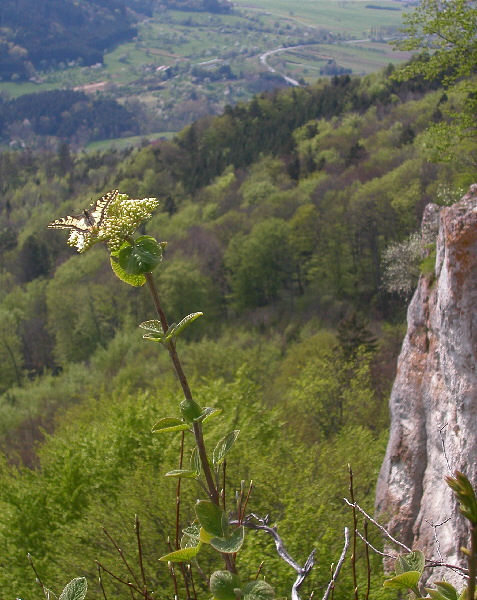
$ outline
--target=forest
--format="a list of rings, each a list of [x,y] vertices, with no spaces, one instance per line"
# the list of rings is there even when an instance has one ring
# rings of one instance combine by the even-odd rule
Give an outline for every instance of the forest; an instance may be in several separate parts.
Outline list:
[[[454,114],[466,115],[469,79],[449,84],[447,66],[427,57],[409,62],[410,79],[400,80],[393,66],[360,79],[344,75],[318,81],[315,85],[266,93],[188,126],[174,138],[123,150],[73,153],[65,142],[51,151],[6,151],[0,154],[0,394],[0,508],[0,584],[5,597],[33,598],[41,595],[28,555],[44,582],[58,593],[71,578],[85,576],[89,582],[88,598],[129,598],[129,590],[103,571],[104,584],[98,585],[98,562],[125,580],[125,565],[111,538],[131,560],[137,559],[135,515],[140,519],[143,538],[141,557],[150,587],[161,597],[174,595],[174,581],[160,557],[167,553],[176,527],[176,482],[162,475],[177,467],[180,439],[150,434],[157,420],[175,413],[182,394],[165,352],[142,338],[138,323],[154,319],[154,307],[144,288],[126,285],[111,272],[107,253],[99,246],[81,254],[66,245],[66,232],[47,230],[47,224],[66,215],[75,215],[114,188],[134,199],[157,198],[160,207],[138,231],[162,242],[163,259],[153,274],[168,318],[178,324],[188,313],[204,312],[179,338],[176,347],[201,406],[222,408],[221,418],[207,423],[207,440],[214,444],[226,431],[242,429],[224,467],[223,481],[230,497],[254,480],[247,510],[271,517],[292,556],[302,563],[315,547],[315,566],[301,591],[305,597],[315,590],[322,594],[341,551],[343,527],[353,518],[343,499],[349,492],[349,463],[354,473],[354,494],[364,508],[372,511],[376,478],[387,440],[389,394],[405,326],[406,302],[425,263],[405,253],[428,202],[451,204],[476,180],[471,137],[449,137]],[[276,598],[288,595],[295,573],[277,556],[272,538],[249,531],[239,555],[241,567],[252,580],[257,572],[275,587]],[[382,590],[381,556],[356,554],[358,580],[364,590],[370,569],[375,598],[395,598],[395,592]],[[388,248],[400,248],[408,284],[390,286],[385,258]],[[183,527],[194,518],[190,511],[199,489],[184,480],[181,498]],[[333,597],[349,599],[355,580],[350,568],[343,570]],[[200,565],[208,573],[219,565],[210,547],[201,552]],[[197,595],[211,594],[204,584],[197,580]]]
[[[115,138],[125,135],[135,135],[141,133],[137,116],[130,110],[119,104],[116,100],[102,97],[98,98],[89,96],[83,92],[68,90],[59,90],[26,94],[11,100],[0,99],[0,139],[8,140],[12,138],[21,137],[24,146],[40,136],[47,140],[68,140],[73,144],[83,144],[96,139]]]
[[[87,66],[102,63],[104,50],[133,37],[136,32],[134,24],[138,19],[137,13],[127,9],[139,10],[141,14],[150,14],[152,3],[144,0],[112,0],[107,2],[96,0],[79,3],[68,0],[50,0],[46,3],[35,0],[3,0],[0,7],[0,20],[2,27],[0,38],[0,77],[4,80],[27,80],[35,75],[35,69],[47,69],[66,61],[78,61]]]

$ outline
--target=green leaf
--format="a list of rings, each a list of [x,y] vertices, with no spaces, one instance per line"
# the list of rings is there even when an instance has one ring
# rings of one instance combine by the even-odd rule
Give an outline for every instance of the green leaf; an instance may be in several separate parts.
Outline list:
[[[192,548],[196,548],[201,539],[197,538],[194,538],[188,535],[184,534],[181,539],[180,545],[182,550],[183,549]]]
[[[111,266],[113,271],[118,278],[128,284],[135,287],[140,287],[146,283],[146,278],[142,275],[132,275],[127,273],[120,265],[116,258],[111,254],[110,259]]]
[[[222,410],[217,408],[207,407],[206,407],[198,418],[194,419],[194,422],[201,422],[205,423],[206,422],[210,419],[216,416],[222,412]]]
[[[200,538],[200,528],[197,524],[192,524],[187,527],[183,528],[182,532],[183,532],[185,536],[189,536],[192,539],[196,540],[196,542],[198,542]]]
[[[190,429],[187,423],[184,423],[184,421],[178,418],[166,417],[161,419],[154,425],[152,429],[152,433],[161,433],[179,431]]]
[[[209,584],[211,592],[217,600],[237,600],[237,595],[236,590],[240,590],[242,584],[240,579],[236,574],[225,571],[216,571],[211,575]]]
[[[243,594],[244,592],[243,600],[273,600],[275,597],[275,592],[273,588],[266,582],[262,580],[247,582],[243,587]]]
[[[415,591],[421,575],[420,571],[408,571],[395,576],[395,577],[384,581],[383,586],[388,587],[394,589],[409,589]]]
[[[228,531],[228,520],[223,510],[215,504],[209,501],[202,500],[197,502],[196,507],[196,513],[200,524],[208,534],[216,538],[226,538]]]
[[[160,561],[181,562],[188,562],[197,555],[199,551],[202,544],[199,542],[198,546],[185,548],[173,552],[163,556],[159,558]]]
[[[165,338],[167,342],[168,341],[174,336],[174,334],[175,330],[177,326],[177,325],[175,322],[168,327]]]
[[[463,473],[456,471],[455,473],[455,477],[446,477],[446,482],[453,491],[457,499],[460,504],[459,509],[462,514],[473,524],[477,524],[477,498],[474,489],[468,479]]]
[[[244,541],[245,533],[245,528],[242,526],[240,526],[234,530],[230,536],[225,539],[213,538],[210,543],[212,547],[219,551],[223,553],[235,553],[239,551]]]
[[[210,583],[209,581],[210,590],[217,600],[237,600],[238,595],[237,592],[242,587],[242,583],[237,575],[228,571],[214,571],[210,577]]]
[[[167,340],[166,339],[165,337],[158,334],[152,334],[148,333],[143,335],[143,339],[147,339],[151,341],[160,342],[158,343],[163,343]]]
[[[199,453],[196,446],[195,448],[194,446],[192,453],[191,452],[190,464],[190,468],[195,471],[195,472],[198,477],[201,473],[202,469]]]
[[[160,321],[156,320],[151,320],[140,323],[139,326],[140,328],[144,329],[148,332],[142,336],[145,339],[149,339],[149,340],[163,343],[165,339],[165,335]]]
[[[436,582],[435,585],[436,589],[425,588],[428,593],[433,600],[459,600],[459,595],[457,591],[454,586],[449,583],[445,582]]]
[[[425,565],[425,556],[421,551],[417,550],[410,553],[403,555],[399,555],[395,563],[395,571],[397,575],[405,572],[412,571],[419,571],[422,575]]]
[[[212,456],[213,464],[216,466],[220,465],[223,461],[235,442],[240,432],[239,430],[234,430],[222,438],[217,444],[213,452],[213,458]]]
[[[134,245],[129,245],[120,249],[118,256],[120,265],[125,272],[132,275],[139,275],[152,272],[162,259],[162,249],[155,239],[149,236],[142,236],[134,240]]]
[[[163,335],[164,335],[164,332],[161,324],[159,320],[149,320],[139,324],[139,327],[149,332],[156,333]]]
[[[180,407],[181,415],[187,423],[192,423],[196,418],[200,417],[203,411],[202,407],[196,402],[192,399],[185,399],[181,402]]]
[[[166,473],[165,476],[168,477],[176,477],[193,478],[197,477],[197,475],[196,471],[185,469],[175,469],[177,470],[172,470]]]
[[[182,319],[179,323],[175,328],[175,330],[173,334],[174,336],[178,336],[187,326],[199,317],[203,315],[203,313],[201,312],[197,312],[188,315]]]
[[[76,578],[69,582],[65,587],[58,600],[84,600],[87,592],[87,580],[83,577],[79,577],[81,578]]]

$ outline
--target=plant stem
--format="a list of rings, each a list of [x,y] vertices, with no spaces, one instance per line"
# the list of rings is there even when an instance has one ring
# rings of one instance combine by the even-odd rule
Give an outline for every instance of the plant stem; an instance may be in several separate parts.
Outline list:
[[[356,511],[354,495],[353,476],[353,472],[350,465],[348,465],[349,475],[349,487],[350,495],[352,503],[353,525],[353,540],[351,561],[353,582],[354,588],[354,596],[355,600],[359,599],[358,590],[356,563],[357,541],[357,515]]]
[[[219,495],[210,468],[206,452],[201,423],[193,423],[193,429],[204,475],[207,483],[208,491],[211,501],[219,506]],[[173,364],[185,397],[187,400],[193,400],[193,396],[176,350],[174,341],[171,340],[166,346]],[[145,277],[150,289],[154,304],[164,333],[168,330],[169,325],[164,311],[151,273],[146,273]]]
[[[469,576],[468,591],[467,598],[470,600],[474,600],[475,594],[475,589],[477,570],[477,523],[472,523],[471,530],[471,542],[470,555],[468,561]]]
[[[203,472],[206,480],[208,493],[211,501],[220,507],[220,499],[218,490],[215,484],[212,472],[210,467],[203,436],[202,425],[200,422],[193,422],[193,430]],[[170,340],[166,345],[168,351],[185,397],[188,400],[193,400],[192,393],[177,353],[174,341]],[[151,273],[146,273],[145,277],[148,284],[157,313],[164,333],[166,333],[169,327],[167,319],[160,300],[158,292]],[[227,554],[222,554],[228,571],[235,572],[235,567],[234,562],[231,556]]]

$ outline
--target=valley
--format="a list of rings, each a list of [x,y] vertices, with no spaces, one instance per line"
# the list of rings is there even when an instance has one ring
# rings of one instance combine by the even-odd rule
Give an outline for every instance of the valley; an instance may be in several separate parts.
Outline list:
[[[0,81],[0,92],[6,99],[46,90],[67,89],[113,98],[137,116],[139,136],[151,139],[178,131],[198,118],[221,113],[226,106],[249,100],[253,95],[288,85],[309,85],[320,77],[346,74],[365,75],[390,64],[409,59],[410,53],[394,51],[387,41],[399,34],[398,30],[401,23],[402,3],[392,0],[369,5],[358,1],[332,2],[325,0],[301,2],[290,9],[290,3],[280,0],[262,0],[251,3],[245,0],[238,0],[229,13],[190,12],[161,9],[139,23],[137,37],[131,41],[122,43],[104,54],[104,62],[84,67],[73,61],[58,65],[57,69],[38,73],[29,81]],[[105,140],[104,146],[108,146],[111,140]]]

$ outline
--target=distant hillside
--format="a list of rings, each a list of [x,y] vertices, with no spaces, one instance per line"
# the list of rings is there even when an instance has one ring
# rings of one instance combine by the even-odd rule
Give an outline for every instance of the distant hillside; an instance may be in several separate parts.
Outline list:
[[[44,70],[66,61],[79,61],[86,66],[102,62],[104,50],[132,38],[136,33],[135,23],[141,14],[150,14],[152,3],[148,0],[141,2],[134,0],[85,0],[80,3],[69,0],[2,0],[0,7],[0,75],[3,80],[25,80],[34,76],[36,68]]]
[[[14,146],[18,139],[23,140],[18,145],[32,144],[38,136],[67,140],[76,144],[80,144],[99,139],[139,134],[139,128],[135,114],[111,98],[94,98],[82,92],[70,90],[41,92],[34,94],[26,94],[17,99],[6,101],[0,100],[0,140],[11,140]]]
[[[159,5],[168,9],[190,11],[196,11],[200,12],[205,11],[215,13],[220,13],[229,12],[233,5],[227,0],[162,0]]]

